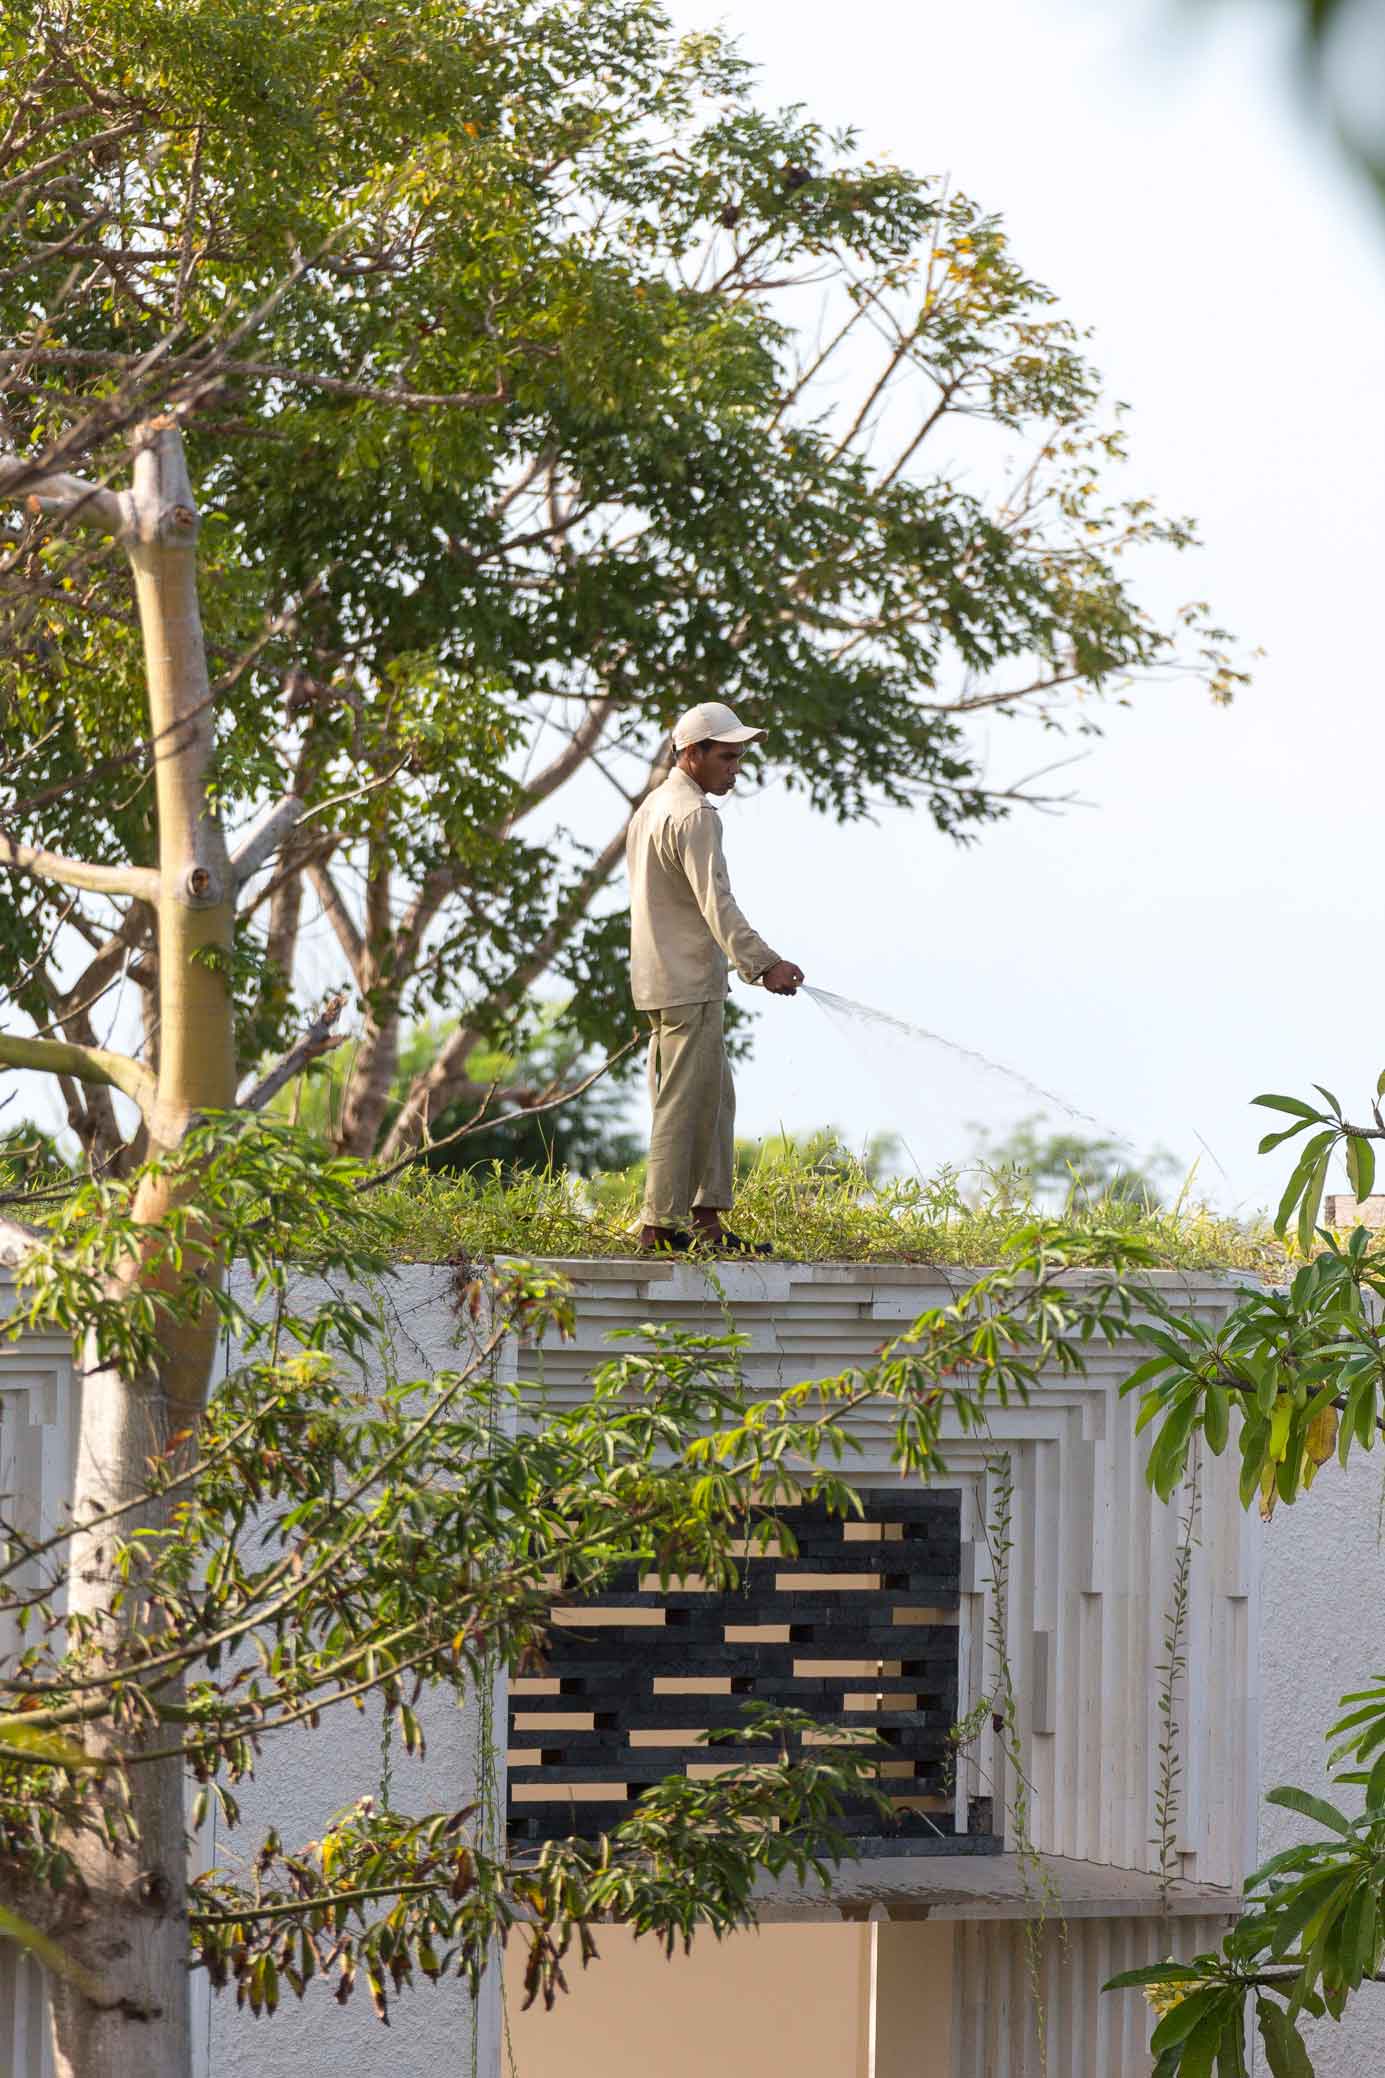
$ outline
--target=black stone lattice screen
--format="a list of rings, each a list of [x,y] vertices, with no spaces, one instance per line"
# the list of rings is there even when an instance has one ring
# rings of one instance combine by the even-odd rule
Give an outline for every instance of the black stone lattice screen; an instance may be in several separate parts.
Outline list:
[[[827,1726],[872,1728],[883,1737],[880,1780],[895,1809],[892,1821],[863,1804],[843,1822],[858,1849],[874,1852],[983,1852],[996,1848],[984,1806],[973,1810],[971,1830],[957,1833],[947,1733],[957,1720],[960,1497],[956,1491],[861,1490],[866,1519],[843,1522],[815,1506],[782,1512],[799,1542],[796,1557],[742,1555],[742,1585],[727,1595],[683,1581],[660,1593],[657,1576],[625,1572],[596,1598],[556,1610],[544,1675],[511,1681],[508,1750],[508,1814],[512,1844],[599,1833],[626,1816],[645,1787],[670,1773],[709,1774],[721,1767],[766,1759],[766,1745],[698,1744],[698,1732],[738,1724],[746,1700],[796,1705]]]

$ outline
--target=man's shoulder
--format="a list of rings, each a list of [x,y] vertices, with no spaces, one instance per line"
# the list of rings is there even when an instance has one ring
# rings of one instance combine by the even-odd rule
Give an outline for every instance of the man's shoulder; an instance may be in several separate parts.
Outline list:
[[[670,826],[681,829],[707,819],[715,823],[716,811],[701,790],[693,786],[678,784],[679,775],[676,770],[644,799],[632,820],[632,830]]]
[[[716,808],[705,797],[691,799],[681,798],[670,802],[668,811],[669,819],[681,825],[706,820],[714,823],[718,820]]]

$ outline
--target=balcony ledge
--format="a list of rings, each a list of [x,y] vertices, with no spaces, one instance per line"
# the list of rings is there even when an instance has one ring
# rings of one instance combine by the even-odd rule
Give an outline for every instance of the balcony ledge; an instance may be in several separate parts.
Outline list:
[[[1221,1886],[1173,1882],[1165,1898],[1157,1873],[1115,1868],[1060,1856],[1043,1855],[1039,1871],[1013,1853],[1000,1854],[879,1857],[841,1863],[830,1891],[792,1880],[762,1881],[756,1892],[756,1911],[762,1923],[922,1919],[954,1920],[1043,1918],[1047,1920],[1128,1917],[1238,1916],[1242,1906],[1238,1892]]]

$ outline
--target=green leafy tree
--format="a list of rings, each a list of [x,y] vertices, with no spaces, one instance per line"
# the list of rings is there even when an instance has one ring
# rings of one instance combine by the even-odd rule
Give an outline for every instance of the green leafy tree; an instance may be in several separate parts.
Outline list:
[[[1063,1203],[1077,1196],[1123,1198],[1156,1207],[1163,1203],[1166,1185],[1180,1170],[1175,1157],[1157,1148],[1140,1161],[1126,1142],[1069,1129],[1052,1130],[1041,1113],[1022,1118],[1006,1135],[997,1138],[981,1128],[976,1135],[977,1160],[996,1179],[1015,1178],[1026,1188]]]
[[[600,1061],[583,1043],[564,1003],[536,1003],[523,1022],[528,1034],[517,1053],[478,1047],[466,1063],[467,1074],[481,1094],[482,1116],[473,1104],[451,1106],[432,1121],[429,1144],[419,1154],[421,1165],[442,1174],[498,1164],[505,1169],[555,1170],[583,1176],[627,1169],[639,1159],[642,1137],[630,1126],[631,1098],[627,1087],[608,1075],[589,1081]],[[314,1070],[310,1081],[275,1100],[276,1107],[327,1144],[334,1140],[351,1075],[350,1058],[339,1051]],[[414,1082],[452,1037],[456,1020],[426,1020],[411,1029],[403,1040],[390,1104],[381,1120],[380,1137],[384,1138]]]
[[[1033,790],[988,785],[971,726],[994,712],[1090,729],[1094,695],[1162,671],[1193,671],[1225,698],[1239,678],[1201,608],[1162,625],[1132,588],[1141,547],[1191,544],[1192,526],[1106,487],[1125,449],[1074,326],[1013,256],[998,220],[961,195],[861,153],[799,112],[765,113],[736,50],[714,35],[675,38],[657,7],[624,0],[355,5],[353,0],[192,0],[174,15],[146,0],[15,0],[0,27],[0,63],[15,117],[0,146],[6,209],[0,287],[0,406],[12,451],[105,478],[124,430],[165,411],[185,430],[190,489],[211,514],[201,539],[220,804],[231,828],[271,816],[235,946],[238,1066],[280,1046],[313,991],[303,932],[319,913],[364,1016],[337,1132],[343,1150],[400,1154],[475,1090],[475,1048],[500,1042],[541,976],[573,989],[584,1040],[609,1044],[629,1032],[617,874],[631,807],[665,769],[668,722],[692,700],[725,697],[774,722],[767,766],[839,819],[905,803],[965,836]],[[0,650],[6,660],[0,805],[4,827],[70,853],[150,860],[152,759],[126,572],[106,540],[39,513],[17,520],[3,543]],[[153,908],[140,898],[22,884],[0,927],[16,1005],[35,1027],[89,1047],[121,984],[143,1012],[146,1060],[164,1043]],[[98,1159],[127,1164],[120,1097],[71,1077],[62,1086],[72,1129]],[[395,1107],[402,1043],[415,1021],[440,1012],[458,1023]]]

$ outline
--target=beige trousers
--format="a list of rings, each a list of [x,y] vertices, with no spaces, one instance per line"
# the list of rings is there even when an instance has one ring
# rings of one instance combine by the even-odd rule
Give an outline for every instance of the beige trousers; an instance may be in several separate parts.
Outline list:
[[[729,1210],[733,1194],[735,1094],[724,1042],[724,1000],[667,1007],[647,1013],[652,1026],[648,1073],[653,1118],[642,1221],[654,1227],[685,1226],[692,1206]]]

